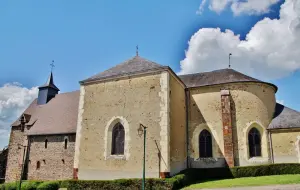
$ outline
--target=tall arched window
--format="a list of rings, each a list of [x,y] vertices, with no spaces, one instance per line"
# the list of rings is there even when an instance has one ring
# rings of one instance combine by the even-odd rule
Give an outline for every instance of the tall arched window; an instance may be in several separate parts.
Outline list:
[[[121,123],[117,123],[113,128],[112,133],[112,145],[111,154],[114,155],[123,155],[124,153],[124,147],[125,133],[123,125]]]
[[[47,149],[48,140],[46,138],[45,143],[45,148]]]
[[[68,140],[66,138],[64,141],[64,148],[67,149]]]
[[[204,129],[200,134],[199,137],[199,155],[200,153],[199,157],[205,158],[212,157],[212,137],[209,131]]]
[[[40,169],[40,161],[37,161],[36,169]]]
[[[261,156],[261,136],[259,132],[256,128],[252,128],[249,132],[248,136],[249,152],[250,158],[253,157]]]

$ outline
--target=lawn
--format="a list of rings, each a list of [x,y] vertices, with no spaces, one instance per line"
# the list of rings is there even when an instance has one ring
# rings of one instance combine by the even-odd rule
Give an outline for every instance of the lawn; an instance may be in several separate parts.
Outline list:
[[[300,183],[300,174],[296,174],[298,175],[276,175],[270,176],[252,177],[238,178],[232,179],[228,179],[209,181],[199,182],[199,183],[191,185],[185,188],[186,189],[191,189],[212,188],[218,188],[231,187],[252,186],[259,186],[277,184],[295,184]]]

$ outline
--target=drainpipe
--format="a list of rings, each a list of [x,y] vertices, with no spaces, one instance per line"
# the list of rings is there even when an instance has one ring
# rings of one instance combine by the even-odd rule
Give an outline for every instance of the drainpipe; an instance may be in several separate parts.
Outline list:
[[[273,152],[272,137],[271,132],[272,131],[268,130],[269,144],[270,148],[271,160],[272,164],[274,164],[274,157]]]
[[[185,108],[186,114],[186,168],[189,168],[189,150],[188,152],[189,146],[189,119],[189,95],[190,97],[189,89],[187,88],[185,88],[185,104],[186,110]]]

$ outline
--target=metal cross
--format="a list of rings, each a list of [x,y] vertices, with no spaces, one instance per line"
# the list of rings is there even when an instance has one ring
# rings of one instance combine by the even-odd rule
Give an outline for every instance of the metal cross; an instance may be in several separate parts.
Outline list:
[[[54,60],[52,60],[52,63],[50,65],[51,69],[51,73],[54,67],[55,67],[54,62]]]
[[[138,50],[139,52],[138,44],[136,47],[136,56],[140,55],[139,54]]]
[[[229,53],[229,68],[231,68],[230,58],[232,54],[233,53]]]

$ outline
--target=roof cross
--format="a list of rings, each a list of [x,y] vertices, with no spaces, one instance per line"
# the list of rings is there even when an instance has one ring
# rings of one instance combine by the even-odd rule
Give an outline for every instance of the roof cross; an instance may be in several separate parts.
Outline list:
[[[54,60],[52,60],[52,63],[50,65],[51,69],[51,73],[54,67],[55,67],[54,62]]]
[[[139,48],[137,44],[136,49],[136,56],[139,56]]]
[[[230,58],[232,54],[233,53],[229,53],[229,68],[231,68],[231,65]]]

